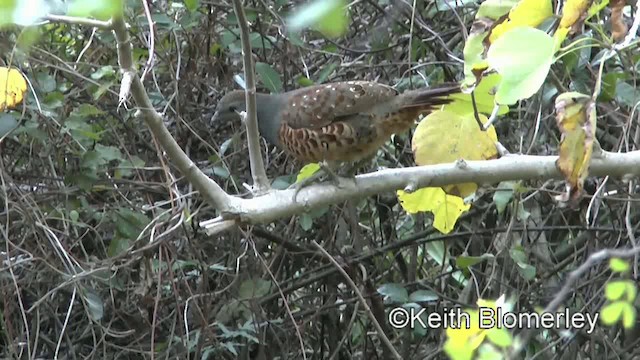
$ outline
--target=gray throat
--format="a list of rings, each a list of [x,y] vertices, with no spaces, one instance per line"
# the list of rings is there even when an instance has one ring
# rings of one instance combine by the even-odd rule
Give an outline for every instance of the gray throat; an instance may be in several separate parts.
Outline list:
[[[264,94],[256,94],[258,126],[260,134],[263,137],[270,143],[274,145],[281,146],[280,142],[278,138],[278,134],[281,121],[280,111],[282,110],[281,96]]]

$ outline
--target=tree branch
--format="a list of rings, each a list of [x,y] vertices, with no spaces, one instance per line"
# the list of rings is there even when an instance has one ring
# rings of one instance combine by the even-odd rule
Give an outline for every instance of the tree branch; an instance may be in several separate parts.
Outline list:
[[[457,183],[472,182],[480,184],[492,184],[508,180],[523,180],[556,178],[562,180],[562,176],[556,167],[557,156],[508,155],[499,159],[484,161],[460,161],[453,163],[383,170],[357,176],[352,181],[346,180],[338,187],[327,182],[302,188],[294,201],[295,189],[272,191],[264,195],[251,199],[241,199],[237,212],[222,214],[225,220],[233,218],[245,223],[268,223],[278,219],[305,212],[315,208],[326,206],[347,200],[361,198],[388,191],[403,189],[408,192],[427,186],[440,186]],[[640,151],[625,153],[612,153],[602,151],[597,158],[592,159],[590,170],[591,176],[602,176],[606,175],[628,179],[640,175]],[[217,232],[217,221],[207,221],[200,223],[211,233]]]
[[[245,76],[246,87],[245,91],[246,97],[246,114],[244,118],[247,131],[247,138],[250,161],[251,171],[254,183],[254,192],[257,194],[262,194],[268,191],[270,187],[266,174],[261,152],[257,122],[256,92],[254,67],[249,36],[249,29],[245,13],[240,0],[233,0],[234,9],[239,25],[243,57],[243,64]]]

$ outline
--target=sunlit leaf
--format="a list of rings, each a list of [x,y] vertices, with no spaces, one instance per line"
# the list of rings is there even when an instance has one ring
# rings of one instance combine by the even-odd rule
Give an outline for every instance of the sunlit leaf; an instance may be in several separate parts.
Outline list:
[[[473,98],[475,101],[476,108],[479,113],[491,114],[496,105],[495,100],[495,94],[497,87],[501,80],[500,74],[494,73],[483,78],[473,91]],[[474,109],[471,94],[463,93],[449,95],[449,98],[454,100],[450,103],[445,105],[442,109],[462,115],[469,113],[473,113]],[[509,112],[509,106],[501,105],[496,115],[502,115]]]
[[[317,163],[312,163],[305,165],[299,172],[296,179],[296,183],[300,182],[310,177],[320,169],[320,165]]]
[[[502,81],[498,87],[495,100],[500,104],[510,105],[514,104],[519,100],[528,98],[537,92],[544,82],[548,73],[553,60],[554,48],[553,39],[543,31],[528,27],[520,27],[509,31],[495,41],[491,46],[487,54],[487,59],[490,66],[502,75]]]
[[[348,25],[347,4],[346,0],[316,0],[299,9],[289,19],[288,23],[291,30],[297,30],[308,27],[312,27],[329,37],[337,37],[343,34],[346,30]]]
[[[605,296],[608,300],[613,301],[620,299],[624,294],[626,290],[627,286],[625,281],[612,281],[607,283],[605,287]]]
[[[611,270],[615,272],[622,273],[626,272],[630,270],[630,266],[628,262],[622,259],[618,258],[611,258],[609,262],[609,266]]]
[[[527,26],[531,27],[535,27],[542,23],[545,20],[553,15],[552,0],[521,0],[511,9],[507,18],[502,22],[494,27],[491,33],[489,40],[492,43],[505,33],[514,28]]]
[[[619,301],[608,304],[601,309],[600,314],[600,321],[604,324],[609,326],[617,323],[620,318],[625,307],[626,303]]]
[[[22,101],[27,89],[27,83],[21,72],[14,68],[10,69],[5,67],[0,67],[0,111],[10,108],[13,108]]]
[[[487,330],[487,337],[492,343],[501,348],[505,348],[511,345],[513,341],[513,338],[507,329],[503,328],[495,328]]]
[[[79,17],[93,17],[102,20],[107,20],[113,17],[122,15],[122,0],[93,0],[89,1],[83,0],[74,0],[69,3],[67,9],[67,15]]]
[[[419,189],[411,193],[407,193],[402,190],[397,191],[398,198],[403,208],[409,213],[426,212],[432,212],[434,216],[433,226],[442,233],[446,234],[452,231],[458,219],[462,214],[470,209],[471,204],[465,204],[463,199],[457,196],[446,194],[442,188],[438,187],[428,187]]]
[[[460,159],[469,160],[485,160],[497,157],[497,150],[495,144],[497,137],[495,130],[491,125],[487,131],[482,130],[472,113],[461,115],[448,111],[436,111],[424,118],[417,127],[413,136],[412,145],[416,163],[420,165],[428,165],[454,162]],[[444,187],[445,191],[449,194],[456,195],[464,198],[475,192],[477,188],[476,184],[470,183],[466,184],[456,184]],[[480,113],[479,118],[484,123],[488,119]]]

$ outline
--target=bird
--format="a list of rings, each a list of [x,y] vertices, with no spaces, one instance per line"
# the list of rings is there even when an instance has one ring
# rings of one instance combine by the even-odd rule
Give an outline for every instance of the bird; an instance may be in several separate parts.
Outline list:
[[[282,149],[288,154],[305,163],[318,163],[333,164],[346,162],[351,163],[372,157],[383,144],[394,134],[402,133],[412,127],[419,115],[427,114],[452,101],[449,96],[461,92],[460,84],[448,83],[432,87],[406,91],[402,93],[390,86],[371,81],[344,81],[310,86],[282,93],[270,94],[256,93],[257,122],[260,135],[270,143]],[[239,119],[239,112],[246,111],[245,90],[235,90],[224,95],[219,101],[211,121],[216,122]]]

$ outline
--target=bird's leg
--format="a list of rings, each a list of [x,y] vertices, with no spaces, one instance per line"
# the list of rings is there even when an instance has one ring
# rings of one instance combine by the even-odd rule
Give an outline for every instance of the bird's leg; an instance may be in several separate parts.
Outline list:
[[[338,177],[345,178],[354,178],[358,170],[366,165],[368,166],[374,158],[375,154],[368,156],[356,161],[345,164],[338,170]]]

